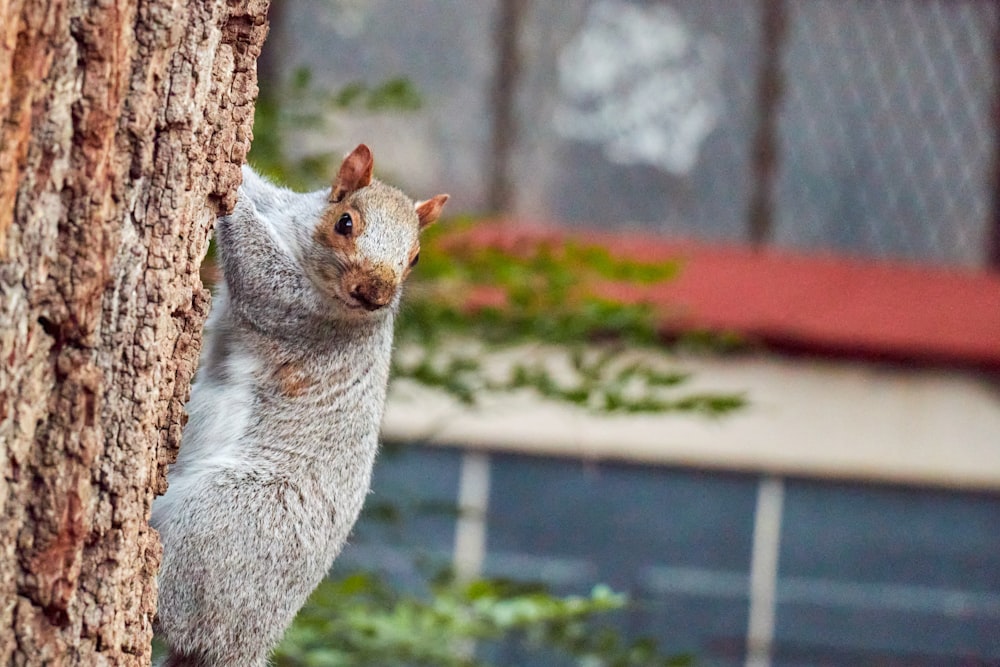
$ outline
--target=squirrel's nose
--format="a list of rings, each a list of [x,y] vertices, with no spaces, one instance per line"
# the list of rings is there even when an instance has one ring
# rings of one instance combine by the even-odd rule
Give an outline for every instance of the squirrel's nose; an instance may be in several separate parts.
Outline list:
[[[355,299],[366,309],[370,311],[374,311],[387,305],[391,301],[394,291],[392,286],[382,281],[373,281],[369,282],[363,282],[353,286],[349,293],[351,297]]]

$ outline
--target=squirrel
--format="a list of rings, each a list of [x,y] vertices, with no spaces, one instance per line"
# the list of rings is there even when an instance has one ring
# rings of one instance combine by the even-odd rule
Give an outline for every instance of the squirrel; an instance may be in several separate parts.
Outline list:
[[[168,492],[154,501],[150,521],[162,539],[163,557],[158,579],[159,603],[153,628],[169,648],[164,667],[252,667],[265,665],[270,653],[344,545],[368,494],[387,389],[394,323],[403,284],[419,257],[419,232],[438,219],[448,194],[416,203],[399,190],[372,177],[373,152],[362,143],[343,160],[331,189],[302,194],[276,186],[245,166],[234,212],[218,219],[215,231],[223,283],[218,289],[205,329],[205,342],[188,406],[189,417],[176,463],[168,468]]]

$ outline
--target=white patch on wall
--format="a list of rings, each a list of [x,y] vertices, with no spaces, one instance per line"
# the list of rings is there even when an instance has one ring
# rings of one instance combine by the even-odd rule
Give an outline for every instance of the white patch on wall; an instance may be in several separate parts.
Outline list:
[[[368,0],[327,0],[328,24],[339,38],[350,39],[359,37],[365,29],[371,13],[371,9]],[[284,0],[276,0],[280,2]]]
[[[555,129],[562,137],[602,145],[606,156],[614,162],[624,164],[650,164],[676,175],[687,175],[695,166],[701,145],[718,123],[722,113],[723,101],[720,83],[723,60],[722,44],[713,35],[695,35],[671,7],[661,4],[642,6],[619,0],[599,0],[590,7],[581,31],[563,48],[558,61],[560,99],[554,117]]]

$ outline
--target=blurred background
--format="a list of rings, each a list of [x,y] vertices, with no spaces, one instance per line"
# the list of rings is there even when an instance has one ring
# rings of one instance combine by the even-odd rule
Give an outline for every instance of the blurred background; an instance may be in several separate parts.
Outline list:
[[[627,594],[629,603],[606,617],[623,650],[556,651],[527,631],[464,643],[453,654],[498,665],[624,664],[779,665],[1000,665],[1000,113],[1000,5],[990,0],[419,0],[276,0],[271,9],[271,32],[260,63],[261,93],[251,161],[278,179],[301,188],[327,185],[342,155],[362,141],[374,149],[377,175],[419,198],[449,191],[448,221],[425,243],[411,307],[403,312],[399,365],[368,510],[331,577],[340,586],[359,570],[411,596],[435,596],[434,573],[544,585],[554,596],[589,595],[597,583]],[[325,640],[299,626],[282,656],[286,664],[355,664],[301,648]],[[574,293],[574,276],[592,276],[599,299]],[[591,376],[623,386],[620,401],[611,389],[572,383]],[[664,658],[634,647],[642,636],[655,640]],[[432,345],[419,334],[445,331]],[[411,654],[397,664],[424,664]],[[465,302],[482,295],[486,309]]]

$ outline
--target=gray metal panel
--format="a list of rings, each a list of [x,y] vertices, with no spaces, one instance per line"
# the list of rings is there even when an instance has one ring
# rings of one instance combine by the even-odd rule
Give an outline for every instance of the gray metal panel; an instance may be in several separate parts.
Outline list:
[[[856,656],[907,656],[914,661],[963,658],[1000,661],[1000,503],[1000,497],[896,488],[862,487],[789,480],[786,485],[784,519],[779,567],[777,645],[790,661],[796,652],[813,651],[816,656],[846,652]]]

